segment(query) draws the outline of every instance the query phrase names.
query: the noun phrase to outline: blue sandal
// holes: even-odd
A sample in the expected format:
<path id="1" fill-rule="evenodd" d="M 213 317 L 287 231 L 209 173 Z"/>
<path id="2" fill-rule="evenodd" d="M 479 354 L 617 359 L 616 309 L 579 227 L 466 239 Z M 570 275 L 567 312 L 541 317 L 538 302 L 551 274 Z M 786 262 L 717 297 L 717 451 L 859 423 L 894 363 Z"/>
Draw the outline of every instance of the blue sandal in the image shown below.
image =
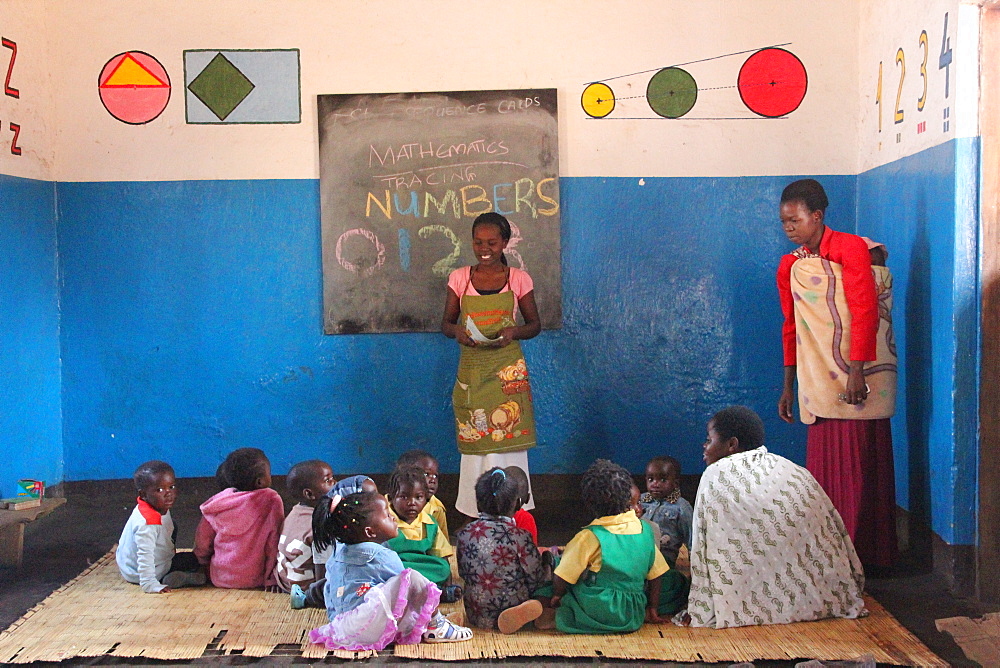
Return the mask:
<path id="1" fill-rule="evenodd" d="M 296 610 L 305 608 L 306 602 L 306 594 L 299 585 L 293 584 L 290 589 L 290 608 Z"/>

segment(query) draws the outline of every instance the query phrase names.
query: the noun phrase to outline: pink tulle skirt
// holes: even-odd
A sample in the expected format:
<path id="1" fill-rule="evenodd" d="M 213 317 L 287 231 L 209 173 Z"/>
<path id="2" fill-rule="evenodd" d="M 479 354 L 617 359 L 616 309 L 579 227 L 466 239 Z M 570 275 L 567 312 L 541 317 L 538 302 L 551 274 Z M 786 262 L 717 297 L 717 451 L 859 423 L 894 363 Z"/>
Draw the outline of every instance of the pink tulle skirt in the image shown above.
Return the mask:
<path id="1" fill-rule="evenodd" d="M 428 623 L 438 606 L 441 593 L 438 587 L 413 569 L 405 569 L 401 573 L 370 589 L 359 606 L 336 616 L 330 623 L 309 632 L 311 642 L 325 645 L 328 649 L 355 650 L 381 650 L 391 644 L 414 644 L 419 643 Z"/>

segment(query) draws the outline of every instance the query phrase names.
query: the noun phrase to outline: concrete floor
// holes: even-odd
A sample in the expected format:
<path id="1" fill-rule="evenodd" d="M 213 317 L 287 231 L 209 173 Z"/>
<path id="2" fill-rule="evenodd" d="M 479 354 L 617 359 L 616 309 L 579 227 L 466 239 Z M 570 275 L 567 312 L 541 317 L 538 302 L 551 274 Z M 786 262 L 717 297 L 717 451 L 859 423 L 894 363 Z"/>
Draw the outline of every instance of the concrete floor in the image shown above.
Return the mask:
<path id="1" fill-rule="evenodd" d="M 70 483 L 63 486 L 67 504 L 50 515 L 29 525 L 26 530 L 24 567 L 19 570 L 0 568 L 0 629 L 6 628 L 29 609 L 103 555 L 115 544 L 136 500 L 129 481 L 103 481 L 98 483 Z M 976 616 L 1000 610 L 1000 606 L 985 606 L 974 600 L 954 597 L 926 567 L 923 555 L 909 554 L 893 576 L 869 580 L 867 590 L 902 623 L 932 650 L 952 665 L 973 666 L 949 636 L 934 629 L 934 619 L 955 616 Z M 560 502 L 547 501 L 534 511 L 542 545 L 564 544 L 589 518 L 580 515 L 580 504 L 573 499 Z M 179 500 L 172 513 L 179 528 L 178 547 L 191 547 L 195 527 L 200 517 L 198 505 L 215 491 L 214 479 L 181 479 Z M 255 659 L 230 656 L 205 658 L 194 662 L 149 661 L 141 664 L 135 659 L 84 659 L 72 661 L 73 665 L 163 665 L 171 663 L 243 665 L 306 664 L 305 659 L 290 657 Z M 615 662 L 594 660 L 535 659 L 507 659 L 502 662 L 523 665 L 610 664 Z M 367 663 L 420 663 L 387 657 Z M 759 661 L 758 666 L 794 665 Z M 281 490 L 284 486 L 278 477 L 274 488 Z"/>

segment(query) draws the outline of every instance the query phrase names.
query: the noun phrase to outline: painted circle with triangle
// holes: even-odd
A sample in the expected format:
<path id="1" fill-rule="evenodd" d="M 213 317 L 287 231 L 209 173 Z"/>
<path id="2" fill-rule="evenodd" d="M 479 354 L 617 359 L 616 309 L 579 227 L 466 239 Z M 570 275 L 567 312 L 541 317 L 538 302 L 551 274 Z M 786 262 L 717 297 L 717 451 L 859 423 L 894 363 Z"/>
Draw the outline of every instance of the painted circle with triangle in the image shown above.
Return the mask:
<path id="1" fill-rule="evenodd" d="M 160 62 L 150 54 L 140 51 L 127 51 L 114 56 L 104 66 L 99 76 L 98 87 L 101 101 L 108 112 L 115 118 L 125 123 L 138 125 L 147 123 L 158 117 L 166 107 L 169 101 L 171 88 L 169 76 Z"/>

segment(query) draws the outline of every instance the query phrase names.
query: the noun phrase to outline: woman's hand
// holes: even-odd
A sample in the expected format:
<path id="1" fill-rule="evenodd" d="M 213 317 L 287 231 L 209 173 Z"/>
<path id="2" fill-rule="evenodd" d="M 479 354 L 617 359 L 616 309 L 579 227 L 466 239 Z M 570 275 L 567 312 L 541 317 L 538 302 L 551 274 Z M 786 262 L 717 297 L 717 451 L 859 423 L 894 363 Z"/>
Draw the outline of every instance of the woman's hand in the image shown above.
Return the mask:
<path id="1" fill-rule="evenodd" d="M 786 365 L 783 370 L 783 390 L 778 403 L 778 413 L 780 418 L 787 423 L 792 423 L 794 420 L 793 414 L 794 398 L 793 388 L 796 377 L 796 365 Z"/>
<path id="2" fill-rule="evenodd" d="M 863 370 L 864 361 L 852 361 L 846 387 L 844 397 L 844 401 L 849 404 L 854 405 L 862 404 L 867 399 L 868 393 L 868 389 L 865 382 Z"/>
<path id="3" fill-rule="evenodd" d="M 455 339 L 459 344 L 470 347 L 474 347 L 478 345 L 476 341 L 472 339 L 464 327 L 456 327 L 455 332 Z"/>
<path id="4" fill-rule="evenodd" d="M 560 595 L 554 595 L 551 599 L 548 607 L 552 608 L 556 608 L 560 607 L 561 600 L 562 596 Z"/>
<path id="5" fill-rule="evenodd" d="M 518 327 L 510 326 L 502 329 L 499 335 L 493 344 L 495 347 L 502 348 L 507 346 L 515 340 L 517 333 Z"/>
<path id="6" fill-rule="evenodd" d="M 793 412 L 794 399 L 791 390 L 785 389 L 780 396 L 778 404 L 778 413 L 780 418 L 787 423 L 791 423 L 794 421 Z"/>

